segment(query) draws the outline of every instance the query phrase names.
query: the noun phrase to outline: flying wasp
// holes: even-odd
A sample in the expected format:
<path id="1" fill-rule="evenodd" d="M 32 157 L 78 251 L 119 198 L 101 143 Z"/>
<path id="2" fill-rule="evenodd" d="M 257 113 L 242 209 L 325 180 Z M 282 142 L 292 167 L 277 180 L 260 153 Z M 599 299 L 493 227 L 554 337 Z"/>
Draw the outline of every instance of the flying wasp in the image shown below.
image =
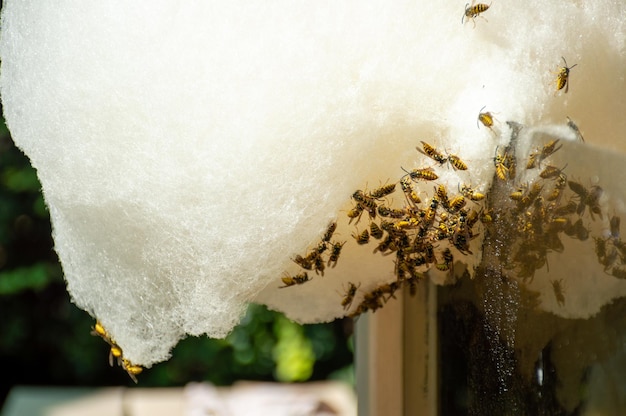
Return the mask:
<path id="1" fill-rule="evenodd" d="M 554 95 L 559 91 L 565 88 L 564 94 L 568 92 L 569 84 L 569 76 L 570 70 L 578 64 L 575 64 L 570 67 L 567 66 L 567 62 L 563 56 L 562 58 L 566 66 L 560 68 L 557 73 L 557 77 L 555 81 L 556 89 Z"/>
<path id="2" fill-rule="evenodd" d="M 465 17 L 472 20 L 475 29 L 475 18 L 479 16 L 482 13 L 489 9 L 491 4 L 487 5 L 482 3 L 475 4 L 475 0 L 473 0 L 471 6 L 468 2 L 465 6 L 464 14 L 462 17 L 462 25 L 464 22 Z"/>

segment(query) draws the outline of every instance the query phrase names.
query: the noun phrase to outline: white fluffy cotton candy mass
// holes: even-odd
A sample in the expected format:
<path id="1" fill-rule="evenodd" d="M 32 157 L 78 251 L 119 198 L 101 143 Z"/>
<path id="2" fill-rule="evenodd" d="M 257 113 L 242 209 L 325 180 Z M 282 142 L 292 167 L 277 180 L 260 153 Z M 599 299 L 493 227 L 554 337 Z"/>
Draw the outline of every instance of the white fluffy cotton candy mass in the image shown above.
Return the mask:
<path id="1" fill-rule="evenodd" d="M 499 121 L 498 130 L 507 133 L 506 119 L 530 125 L 564 122 L 566 114 L 575 119 L 590 143 L 624 151 L 626 5 L 621 1 L 528 1 L 496 0 L 481 17 L 461 23 L 466 0 L 440 2 L 406 1 L 131 1 L 8 1 L 2 11 L 0 54 L 2 61 L 0 85 L 5 117 L 16 144 L 30 157 L 41 181 L 53 224 L 55 244 L 74 303 L 101 320 L 132 362 L 148 366 L 167 358 L 170 350 L 185 334 L 224 337 L 237 322 L 248 301 L 263 302 L 302 322 L 327 321 L 346 314 L 339 302 L 347 281 L 362 281 L 363 287 L 393 278 L 392 259 L 371 255 L 371 248 L 347 247 L 336 269 L 297 288 L 279 289 L 283 272 L 295 273 L 292 257 L 317 241 L 331 219 L 344 217 L 353 191 L 396 180 L 424 159 L 414 148 L 422 140 L 461 156 L 474 169 L 461 179 L 485 191 L 493 178 L 493 150 L 507 141 L 476 127 L 476 115 L 484 105 Z M 554 79 L 564 56 L 571 67 L 569 94 L 554 94 Z M 351 240 L 355 227 L 344 222 L 337 231 L 337 240 Z M 460 174 L 450 169 L 441 180 L 456 184 Z"/>

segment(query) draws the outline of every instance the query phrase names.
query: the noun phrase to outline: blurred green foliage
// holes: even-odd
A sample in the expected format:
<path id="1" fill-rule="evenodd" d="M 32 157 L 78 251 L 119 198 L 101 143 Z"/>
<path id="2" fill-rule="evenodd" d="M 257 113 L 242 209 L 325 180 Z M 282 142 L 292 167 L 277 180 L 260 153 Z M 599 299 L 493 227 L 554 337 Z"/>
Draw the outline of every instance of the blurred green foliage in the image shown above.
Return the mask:
<path id="1" fill-rule="evenodd" d="M 14 145 L 2 119 L 0 125 L 0 312 L 0 368 L 20 370 L 4 371 L 0 381 L 0 403 L 12 386 L 17 384 L 98 386 L 103 385 L 135 385 L 121 368 L 111 368 L 108 362 L 109 346 L 99 338 L 89 335 L 95 320 L 71 303 L 53 246 L 50 222 L 35 171 L 27 159 Z M 226 385 L 242 379 L 252 380 L 299 381 L 334 378 L 353 382 L 351 333 L 352 320 L 341 320 L 327 324 L 297 325 L 278 313 L 258 305 L 251 305 L 242 321 L 225 340 L 190 337 L 180 342 L 168 362 L 158 364 L 139 375 L 139 386 L 180 386 L 192 381 L 209 381 L 218 385 Z"/>

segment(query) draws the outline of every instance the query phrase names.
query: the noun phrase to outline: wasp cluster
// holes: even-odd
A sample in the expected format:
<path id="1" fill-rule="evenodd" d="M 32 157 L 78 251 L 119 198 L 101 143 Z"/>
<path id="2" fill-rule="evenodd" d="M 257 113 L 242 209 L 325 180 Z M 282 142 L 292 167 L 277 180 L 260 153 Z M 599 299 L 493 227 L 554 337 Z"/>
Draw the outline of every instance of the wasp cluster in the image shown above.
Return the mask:
<path id="1" fill-rule="evenodd" d="M 498 251 L 498 260 L 504 269 L 513 270 L 520 281 L 530 283 L 537 270 L 548 266 L 548 254 L 564 252 L 563 236 L 583 242 L 591 239 L 590 222 L 603 217 L 600 201 L 604 190 L 598 185 L 586 186 L 567 177 L 566 166 L 554 166 L 549 159 L 563 146 L 558 138 L 540 145 L 523 158 L 516 158 L 514 145 L 500 151 L 497 147 L 493 159 L 495 171 L 493 188 L 484 193 L 460 181 L 454 189 L 438 182 L 441 167 L 466 172 L 468 165 L 458 156 L 444 153 L 423 140 L 416 150 L 425 157 L 423 166 L 409 170 L 396 182 L 384 185 L 372 190 L 356 190 L 352 195 L 353 207 L 347 212 L 348 222 L 357 228 L 352 237 L 357 246 L 373 245 L 373 255 L 394 256 L 394 280 L 359 294 L 360 285 L 349 281 L 340 304 L 352 317 L 381 308 L 401 288 L 406 287 L 414 295 L 418 283 L 425 279 L 425 273 L 432 268 L 444 273 L 453 281 L 455 260 L 472 253 L 469 243 L 481 233 L 497 237 L 502 249 Z M 340 243 L 330 241 L 337 225 L 333 222 L 317 245 L 304 256 L 296 256 L 293 260 L 305 271 L 296 275 L 283 277 L 284 288 L 309 281 L 308 270 L 323 275 L 325 266 L 336 264 L 345 241 Z M 610 236 L 593 237 L 597 259 L 607 273 L 626 280 L 626 244 L 619 236 L 619 217 L 613 216 L 610 221 Z M 562 306 L 565 301 L 562 279 L 554 279 L 551 283 L 557 302 Z M 493 115 L 480 112 L 478 119 L 487 129 L 493 127 Z M 402 194 L 400 198 L 391 198 L 398 193 Z M 359 300 L 353 309 L 355 299 Z"/>
<path id="2" fill-rule="evenodd" d="M 542 167 L 542 162 L 561 148 L 557 139 L 547 143 L 540 149 L 536 149 L 529 154 L 526 160 L 526 170 L 539 169 L 538 175 L 531 176 L 535 179 L 526 182 L 513 184 L 513 192 L 508 195 L 513 204 L 511 209 L 499 211 L 502 216 L 499 226 L 507 226 L 512 231 L 509 258 L 503 262 L 508 268 L 515 269 L 517 277 L 525 281 L 532 280 L 536 271 L 547 265 L 547 255 L 552 252 L 561 253 L 565 250 L 561 238 L 563 234 L 574 239 L 585 241 L 590 238 L 590 230 L 584 220 L 588 208 L 590 220 L 595 220 L 595 215 L 602 217 L 599 201 L 603 191 L 598 184 L 587 188 L 578 182 L 569 179 L 564 171 L 566 167 L 559 167 L 548 164 Z M 559 281 L 553 281 L 555 294 L 562 292 Z M 562 298 L 557 294 L 557 299 Z"/>
<path id="3" fill-rule="evenodd" d="M 409 171 L 397 182 L 403 195 L 403 204 L 398 207 L 392 206 L 388 197 L 396 190 L 396 184 L 386 185 L 369 192 L 358 190 L 352 195 L 354 206 L 348 213 L 351 222 L 355 219 L 357 224 L 366 212 L 370 224 L 364 230 L 352 235 L 358 244 L 368 244 L 372 238 L 377 241 L 372 253 L 395 256 L 394 274 L 397 280 L 378 287 L 364 294 L 361 301 L 350 315 L 354 317 L 368 311 L 375 311 L 385 304 L 400 287 L 407 286 L 411 294 L 415 293 L 417 283 L 425 278 L 424 273 L 433 266 L 440 271 L 453 275 L 454 256 L 471 254 L 470 241 L 477 236 L 476 226 L 479 220 L 488 221 L 489 217 L 482 205 L 485 195 L 466 184 L 459 184 L 453 196 L 446 186 L 435 182 L 439 177 L 435 169 L 447 165 L 456 170 L 466 171 L 469 167 L 459 156 L 451 154 L 445 155 L 432 145 L 422 141 L 417 151 L 435 162 L 434 166 L 416 168 Z M 349 309 L 357 287 L 352 282 L 341 304 Z M 416 184 L 434 182 L 432 196 L 422 195 Z M 471 200 L 474 206 L 467 206 Z"/>
<path id="4" fill-rule="evenodd" d="M 109 357 L 109 363 L 112 367 L 115 362 L 123 368 L 134 382 L 137 383 L 136 375 L 140 374 L 144 370 L 141 366 L 131 363 L 128 359 L 124 358 L 122 350 L 107 332 L 100 322 L 96 322 L 91 332 L 92 335 L 100 337 L 109 344 L 110 348 Z"/>
<path id="5" fill-rule="evenodd" d="M 604 271 L 619 279 L 626 279 L 626 243 L 620 238 L 620 217 L 616 216 L 612 216 L 610 220 L 610 234 L 606 237 L 594 237 L 595 247 L 595 251 L 598 262 L 603 266 Z"/>
<path id="6" fill-rule="evenodd" d="M 321 240 L 317 245 L 304 256 L 296 255 L 293 261 L 304 270 L 300 273 L 292 276 L 286 273 L 282 278 L 283 285 L 279 288 L 283 288 L 306 283 L 310 280 L 308 273 L 310 271 L 315 271 L 316 274 L 324 276 L 324 272 L 327 266 L 332 268 L 336 266 L 338 260 L 345 242 L 330 241 L 337 227 L 337 222 L 331 222 L 328 227 Z"/>

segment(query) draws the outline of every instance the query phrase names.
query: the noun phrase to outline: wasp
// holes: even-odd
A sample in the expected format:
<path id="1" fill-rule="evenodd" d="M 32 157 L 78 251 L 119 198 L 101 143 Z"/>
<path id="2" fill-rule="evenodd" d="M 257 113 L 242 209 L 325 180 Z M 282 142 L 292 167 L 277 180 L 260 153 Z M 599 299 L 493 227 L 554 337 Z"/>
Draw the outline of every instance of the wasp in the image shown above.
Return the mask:
<path id="1" fill-rule="evenodd" d="M 336 242 L 332 244 L 332 246 L 329 258 L 327 265 L 334 268 L 336 265 L 341 252 L 342 248 L 346 242 L 345 241 L 342 243 Z"/>
<path id="2" fill-rule="evenodd" d="M 92 335 L 101 337 L 110 347 L 109 358 L 109 362 L 110 366 L 113 366 L 114 361 L 117 361 L 118 365 L 121 365 L 122 356 L 123 356 L 122 350 L 111 337 L 101 323 L 97 321 L 92 329 L 91 334 Z"/>
<path id="3" fill-rule="evenodd" d="M 479 201 L 484 200 L 486 196 L 472 188 L 470 185 L 462 184 L 463 185 L 459 185 L 459 191 L 463 195 L 468 199 L 474 201 Z"/>
<path id="4" fill-rule="evenodd" d="M 536 150 L 529 154 L 526 166 L 526 169 L 534 169 L 537 165 L 537 159 L 539 154 L 540 153 Z"/>
<path id="5" fill-rule="evenodd" d="M 357 205 L 357 206 L 351 209 L 347 214 L 348 218 L 350 218 L 349 224 L 351 223 L 353 219 L 357 218 L 357 224 L 359 221 L 360 217 L 362 214 L 363 208 L 359 205 Z"/>
<path id="6" fill-rule="evenodd" d="M 599 205 L 599 200 L 603 193 L 603 189 L 596 185 L 592 186 L 589 190 L 579 183 L 569 180 L 567 182 L 571 190 L 576 193 L 580 200 L 576 211 L 579 215 L 583 214 L 588 205 L 592 219 L 594 218 L 593 214 L 598 214 L 602 218 L 601 209 Z"/>
<path id="7" fill-rule="evenodd" d="M 521 199 L 518 203 L 518 208 L 522 210 L 530 206 L 534 202 L 535 202 L 537 198 L 540 194 L 543 189 L 543 185 L 537 182 L 533 186 Z"/>
<path id="8" fill-rule="evenodd" d="M 462 195 L 457 195 L 449 201 L 448 208 L 448 210 L 452 213 L 457 212 L 461 209 L 466 205 L 466 201 L 464 196 Z"/>
<path id="9" fill-rule="evenodd" d="M 353 193 L 352 197 L 357 203 L 357 207 L 360 207 L 361 210 L 367 210 L 370 215 L 370 218 L 375 218 L 376 214 L 376 209 L 377 205 L 375 199 L 367 195 L 361 190 L 358 190 Z"/>
<path id="10" fill-rule="evenodd" d="M 314 250 L 315 253 L 319 255 L 323 254 L 328 248 L 327 242 L 321 241 L 320 242 L 316 248 Z"/>
<path id="11" fill-rule="evenodd" d="M 469 226 L 470 230 L 476 223 L 479 219 L 479 214 L 477 211 L 473 210 L 467 215 L 466 224 L 468 228 Z"/>
<path id="12" fill-rule="evenodd" d="M 565 174 L 561 173 L 557 177 L 556 181 L 555 186 L 553 190 L 546 198 L 546 200 L 551 201 L 555 201 L 561 197 L 562 191 L 567 185 L 567 178 Z"/>
<path id="13" fill-rule="evenodd" d="M 561 139 L 557 139 L 550 142 L 544 145 L 541 151 L 540 156 L 540 161 L 544 160 L 544 159 L 553 154 L 557 151 L 563 146 L 561 145 L 557 146 L 557 145 L 560 140 Z"/>
<path id="14" fill-rule="evenodd" d="M 421 153 L 424 154 L 437 162 L 441 165 L 445 164 L 449 160 L 433 146 L 421 140 L 423 150 L 418 147 L 415 148 Z"/>
<path id="15" fill-rule="evenodd" d="M 554 294 L 557 301 L 560 306 L 563 306 L 565 302 L 564 293 L 562 285 L 562 279 L 557 279 L 559 280 L 552 280 L 551 282 Z"/>
<path id="16" fill-rule="evenodd" d="M 357 290 L 360 286 L 360 282 L 358 286 L 350 282 L 348 282 L 349 287 L 347 291 L 342 300 L 341 305 L 342 305 L 344 310 L 345 310 L 349 309 L 352 303 Z"/>
<path id="17" fill-rule="evenodd" d="M 566 66 L 560 68 L 557 73 L 557 77 L 555 82 L 556 86 L 556 90 L 554 96 L 559 91 L 565 88 L 564 94 L 568 92 L 569 84 L 569 76 L 570 70 L 578 64 L 575 64 L 570 67 L 567 66 L 567 62 L 563 56 L 562 58 Z"/>
<path id="18" fill-rule="evenodd" d="M 308 270 L 312 270 L 313 266 L 313 261 L 309 256 L 305 257 L 299 256 L 301 255 L 297 255 L 291 260 L 293 261 L 297 264 L 304 269 Z"/>
<path id="19" fill-rule="evenodd" d="M 464 18 L 466 17 L 469 19 L 471 19 L 475 28 L 475 18 L 479 16 L 482 13 L 489 9 L 490 5 L 485 4 L 481 3 L 475 4 L 475 0 L 473 0 L 471 6 L 468 2 L 465 6 L 464 14 L 462 17 L 462 25 L 464 22 Z"/>
<path id="20" fill-rule="evenodd" d="M 423 227 L 430 227 L 432 224 L 435 218 L 436 212 L 439 202 L 437 198 L 433 197 L 431 201 L 430 207 L 426 209 L 422 222 L 423 220 Z"/>
<path id="21" fill-rule="evenodd" d="M 123 369 L 127 372 L 131 379 L 136 383 L 138 382 L 136 377 L 135 376 L 139 374 L 144 370 L 141 366 L 133 364 L 127 359 L 126 358 L 122 358 L 122 365 Z"/>
<path id="22" fill-rule="evenodd" d="M 337 227 L 337 223 L 335 222 L 331 222 L 328 226 L 326 231 L 322 239 L 322 241 L 328 243 L 331 239 Z"/>
<path id="23" fill-rule="evenodd" d="M 454 258 L 450 248 L 446 247 L 442 253 L 443 259 L 443 263 L 439 264 L 436 265 L 436 268 L 441 271 L 448 271 L 452 269 Z"/>
<path id="24" fill-rule="evenodd" d="M 379 206 L 378 207 L 378 213 L 381 217 L 402 218 L 405 216 L 405 211 L 400 209 L 390 208 L 389 208 L 385 206 L 381 205 Z"/>
<path id="25" fill-rule="evenodd" d="M 483 208 L 479 214 L 479 220 L 484 224 L 489 224 L 493 222 L 493 214 L 491 209 L 485 210 Z"/>
<path id="26" fill-rule="evenodd" d="M 508 166 L 509 162 L 509 158 L 506 153 L 503 155 L 497 152 L 497 147 L 496 150 L 496 154 L 494 158 L 494 163 L 496 170 L 496 174 L 498 178 L 504 181 L 508 180 L 510 172 Z"/>
<path id="27" fill-rule="evenodd" d="M 564 168 L 560 169 L 554 166 L 550 165 L 547 165 L 542 171 L 539 175 L 541 178 L 545 179 L 549 179 L 557 177 L 562 174 L 563 169 L 564 170 L 567 165 Z"/>
<path id="28" fill-rule="evenodd" d="M 369 236 L 369 232 L 366 228 L 364 231 L 357 235 L 353 233 L 352 235 L 355 239 L 357 243 L 357 244 L 362 245 L 366 244 L 369 242 L 370 234 Z"/>
<path id="29" fill-rule="evenodd" d="M 554 214 L 559 216 L 566 215 L 570 215 L 576 213 L 577 209 L 577 204 L 573 201 L 569 201 L 564 205 L 560 206 L 554 209 Z"/>
<path id="30" fill-rule="evenodd" d="M 398 230 L 404 230 L 402 229 L 412 228 L 418 225 L 418 223 L 416 219 L 415 218 L 411 218 L 407 220 L 402 220 L 395 223 L 394 227 Z"/>
<path id="31" fill-rule="evenodd" d="M 572 224 L 572 223 L 568 221 L 564 229 L 565 234 L 573 238 L 577 238 L 581 241 L 584 241 L 588 239 L 590 234 L 589 229 L 584 226 L 582 221 L 583 220 L 579 218 L 576 222 Z"/>
<path id="32" fill-rule="evenodd" d="M 527 186 L 526 184 L 522 184 L 513 192 L 509 195 L 510 198 L 515 201 L 521 201 L 523 197 L 526 190 Z"/>
<path id="33" fill-rule="evenodd" d="M 461 160 L 458 156 L 454 155 L 448 155 L 448 159 L 449 163 L 453 166 L 454 169 L 459 170 L 467 170 L 467 166 L 466 163 Z"/>
<path id="34" fill-rule="evenodd" d="M 493 115 L 489 112 L 482 112 L 482 110 L 487 106 L 483 106 L 480 110 L 477 119 L 477 128 L 481 128 L 479 126 L 479 122 L 483 124 L 484 126 L 488 128 L 493 132 L 494 119 Z"/>
<path id="35" fill-rule="evenodd" d="M 391 184 L 385 185 L 374 190 L 370 192 L 370 197 L 371 197 L 375 199 L 379 199 L 384 197 L 394 192 L 395 190 L 396 184 L 395 183 Z"/>
<path id="36" fill-rule="evenodd" d="M 573 130 L 577 137 L 578 138 L 583 142 L 585 142 L 584 138 L 577 125 L 572 121 L 570 117 L 567 116 L 567 121 L 568 119 L 567 126 L 569 127 Z"/>
<path id="37" fill-rule="evenodd" d="M 446 187 L 441 184 L 437 186 L 439 187 L 434 188 L 435 190 L 436 199 L 441 205 L 447 209 L 449 205 L 449 201 L 448 199 Z M 431 204 L 432 206 L 432 202 L 431 200 Z"/>
<path id="38" fill-rule="evenodd" d="M 597 237 L 593 237 L 595 244 L 595 252 L 597 256 L 599 263 L 604 266 L 605 271 L 609 269 L 614 263 L 617 258 L 618 254 L 614 247 L 611 247 L 610 253 L 607 247 L 607 240 Z"/>
<path id="39" fill-rule="evenodd" d="M 305 272 L 292 276 L 286 273 L 285 274 L 281 279 L 284 285 L 285 286 L 281 286 L 278 288 L 283 288 L 302 284 L 310 280 L 308 276 L 307 272 Z"/>
<path id="40" fill-rule="evenodd" d="M 370 235 L 375 238 L 378 239 L 382 238 L 383 234 L 383 230 L 374 222 L 371 222 L 370 225 Z"/>
<path id="41" fill-rule="evenodd" d="M 419 179 L 430 181 L 438 179 L 438 175 L 434 172 L 432 168 L 427 168 L 413 169 L 410 173 L 403 168 L 402 168 L 409 176 L 412 180 L 417 182 Z"/>

